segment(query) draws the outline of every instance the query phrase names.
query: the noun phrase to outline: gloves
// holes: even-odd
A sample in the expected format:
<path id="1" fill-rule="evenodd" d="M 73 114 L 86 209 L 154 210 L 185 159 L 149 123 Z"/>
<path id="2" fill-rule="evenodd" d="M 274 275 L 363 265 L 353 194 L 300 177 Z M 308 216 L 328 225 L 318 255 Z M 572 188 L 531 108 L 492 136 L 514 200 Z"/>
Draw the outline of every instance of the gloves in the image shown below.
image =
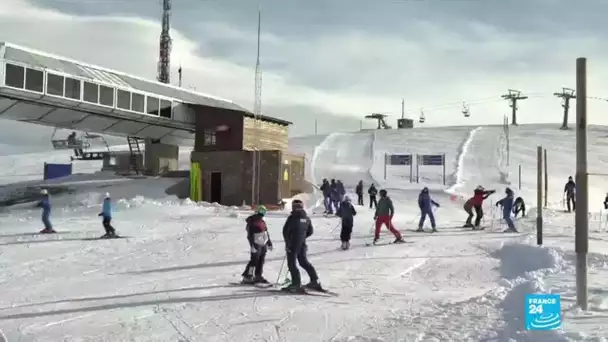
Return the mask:
<path id="1" fill-rule="evenodd" d="M 257 249 L 253 246 L 251 246 L 250 249 L 250 253 L 253 254 L 257 253 Z"/>
<path id="2" fill-rule="evenodd" d="M 101 217 L 102 215 L 103 217 L 103 213 L 101 213 L 97 215 Z"/>

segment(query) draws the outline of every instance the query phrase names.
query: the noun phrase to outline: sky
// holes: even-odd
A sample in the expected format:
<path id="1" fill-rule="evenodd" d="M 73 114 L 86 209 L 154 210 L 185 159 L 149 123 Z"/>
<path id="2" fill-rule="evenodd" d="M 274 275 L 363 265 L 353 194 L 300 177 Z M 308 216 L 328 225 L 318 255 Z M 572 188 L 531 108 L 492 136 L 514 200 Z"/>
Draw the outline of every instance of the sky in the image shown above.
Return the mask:
<path id="1" fill-rule="evenodd" d="M 561 100 L 552 95 L 563 87 L 575 88 L 575 61 L 577 57 L 588 57 L 588 96 L 608 99 L 608 64 L 605 60 L 607 31 L 603 15 L 608 9 L 608 1 L 586 0 L 579 5 L 570 0 L 461 0 L 325 0 L 173 0 L 172 19 L 172 83 L 177 83 L 177 67 L 183 66 L 183 86 L 232 100 L 247 108 L 253 108 L 258 6 L 262 12 L 261 61 L 263 75 L 262 104 L 264 114 L 295 122 L 289 134 L 296 136 L 315 134 L 315 120 L 319 134 L 359 129 L 363 116 L 373 113 L 386 113 L 392 126 L 401 115 L 401 100 L 405 102 L 405 117 L 417 120 L 422 110 L 426 119 L 424 126 L 499 124 L 510 111 L 508 103 L 500 97 L 511 89 L 519 90 L 530 98 L 519 103 L 518 123 L 562 122 Z M 0 39 L 151 79 L 156 76 L 162 0 L 3 0 L 0 9 Z M 49 129 L 1 120 L 0 135 L 22 140 L 26 129 L 28 141 L 48 142 Z M 589 123 L 608 124 L 608 100 L 588 99 Z M 463 100 L 469 104 L 471 116 L 467 119 L 461 113 Z M 373 121 L 364 120 L 364 127 L 374 127 Z M 575 121 L 573 108 L 570 122 Z"/>

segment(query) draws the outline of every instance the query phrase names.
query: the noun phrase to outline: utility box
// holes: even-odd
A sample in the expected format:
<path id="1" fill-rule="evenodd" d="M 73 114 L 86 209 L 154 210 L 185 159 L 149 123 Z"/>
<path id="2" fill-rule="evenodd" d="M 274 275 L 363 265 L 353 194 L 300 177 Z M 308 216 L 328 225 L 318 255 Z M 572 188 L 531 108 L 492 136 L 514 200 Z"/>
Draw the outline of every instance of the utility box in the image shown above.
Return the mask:
<path id="1" fill-rule="evenodd" d="M 401 118 L 403 119 L 398 119 L 397 122 L 398 129 L 409 129 L 414 127 L 414 123 L 412 119 Z"/>

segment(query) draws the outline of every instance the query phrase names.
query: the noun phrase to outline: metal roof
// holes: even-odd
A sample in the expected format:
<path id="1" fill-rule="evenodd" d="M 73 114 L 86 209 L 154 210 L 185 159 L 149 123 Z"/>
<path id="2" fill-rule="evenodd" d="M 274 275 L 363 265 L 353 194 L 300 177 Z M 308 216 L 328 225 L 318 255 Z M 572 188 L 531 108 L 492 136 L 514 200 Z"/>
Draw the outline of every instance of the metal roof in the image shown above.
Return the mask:
<path id="1" fill-rule="evenodd" d="M 105 84 L 121 88 L 128 88 L 172 98 L 188 103 L 243 112 L 250 114 L 252 113 L 243 107 L 236 104 L 232 101 L 171 85 L 149 80 L 117 71 L 73 60 L 63 57 L 6 42 L 0 42 L 0 58 L 25 64 L 35 68 L 42 68 Z"/>

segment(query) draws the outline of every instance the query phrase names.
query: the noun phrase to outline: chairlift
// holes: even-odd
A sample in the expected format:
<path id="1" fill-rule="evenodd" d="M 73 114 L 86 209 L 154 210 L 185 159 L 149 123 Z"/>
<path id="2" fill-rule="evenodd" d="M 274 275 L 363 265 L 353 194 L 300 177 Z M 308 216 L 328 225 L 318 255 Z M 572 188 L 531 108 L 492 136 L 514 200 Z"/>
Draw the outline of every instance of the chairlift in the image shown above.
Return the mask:
<path id="1" fill-rule="evenodd" d="M 90 143 L 86 140 L 82 138 L 78 138 L 74 135 L 73 137 L 68 136 L 68 138 L 64 139 L 55 139 L 56 133 L 58 129 L 56 126 L 51 137 L 51 141 L 52 145 L 55 150 L 81 149 L 83 150 L 91 147 Z M 74 134 L 76 133 L 71 133 Z"/>
<path id="2" fill-rule="evenodd" d="M 465 118 L 466 117 L 470 117 L 470 115 L 471 115 L 469 106 L 465 103 L 467 102 L 463 102 L 463 107 L 462 112 Z"/>
<path id="3" fill-rule="evenodd" d="M 424 123 L 425 121 L 425 116 L 423 111 L 421 109 L 421 113 L 419 119 L 419 123 Z"/>

